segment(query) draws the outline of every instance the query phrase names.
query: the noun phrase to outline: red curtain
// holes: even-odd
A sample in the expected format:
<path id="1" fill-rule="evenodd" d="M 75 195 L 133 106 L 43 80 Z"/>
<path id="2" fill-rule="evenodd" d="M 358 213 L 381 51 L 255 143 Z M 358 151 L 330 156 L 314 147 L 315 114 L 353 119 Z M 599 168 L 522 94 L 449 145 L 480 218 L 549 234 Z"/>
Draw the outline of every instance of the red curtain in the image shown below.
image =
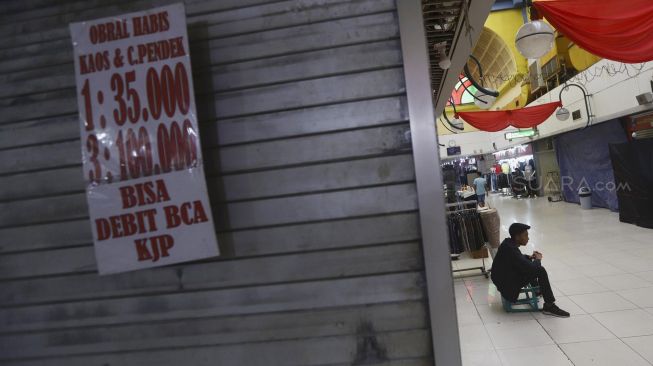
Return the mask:
<path id="1" fill-rule="evenodd" d="M 533 3 L 537 11 L 543 16 L 559 31 L 580 47 L 598 56 L 619 62 L 634 63 L 653 61 L 653 0 L 540 0 Z"/>
<path id="2" fill-rule="evenodd" d="M 494 132 L 502 130 L 510 126 L 521 128 L 529 128 L 537 126 L 546 120 L 557 108 L 562 106 L 561 101 L 541 105 L 512 110 L 498 111 L 466 112 L 459 112 L 458 116 L 477 129 L 490 132 Z"/>

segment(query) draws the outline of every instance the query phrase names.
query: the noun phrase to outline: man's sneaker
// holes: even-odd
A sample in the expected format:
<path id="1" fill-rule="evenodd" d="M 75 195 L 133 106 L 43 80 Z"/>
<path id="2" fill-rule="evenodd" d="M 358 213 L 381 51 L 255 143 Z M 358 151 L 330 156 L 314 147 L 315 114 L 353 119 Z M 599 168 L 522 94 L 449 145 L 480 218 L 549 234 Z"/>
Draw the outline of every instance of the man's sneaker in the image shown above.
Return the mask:
<path id="1" fill-rule="evenodd" d="M 553 316 L 566 318 L 570 316 L 571 315 L 567 312 L 559 308 L 557 305 L 553 304 L 544 304 L 542 312 L 544 314 Z"/>

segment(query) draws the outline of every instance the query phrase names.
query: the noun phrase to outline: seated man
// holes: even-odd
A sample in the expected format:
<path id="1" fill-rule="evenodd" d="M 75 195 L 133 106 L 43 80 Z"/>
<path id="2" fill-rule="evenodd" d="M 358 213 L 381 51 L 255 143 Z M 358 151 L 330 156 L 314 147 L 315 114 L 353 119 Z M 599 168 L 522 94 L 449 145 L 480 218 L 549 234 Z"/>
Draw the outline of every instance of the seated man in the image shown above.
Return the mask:
<path id="1" fill-rule="evenodd" d="M 555 306 L 555 298 L 545 269 L 541 264 L 542 254 L 536 251 L 530 256 L 521 253 L 518 246 L 524 246 L 529 242 L 528 230 L 530 226 L 519 223 L 514 223 L 509 227 L 510 238 L 505 239 L 500 246 L 494 259 L 491 271 L 491 278 L 503 297 L 510 302 L 515 302 L 518 298 L 521 289 L 528 284 L 539 287 L 544 300 L 543 313 L 549 315 L 561 317 L 569 317 L 569 313 Z"/>

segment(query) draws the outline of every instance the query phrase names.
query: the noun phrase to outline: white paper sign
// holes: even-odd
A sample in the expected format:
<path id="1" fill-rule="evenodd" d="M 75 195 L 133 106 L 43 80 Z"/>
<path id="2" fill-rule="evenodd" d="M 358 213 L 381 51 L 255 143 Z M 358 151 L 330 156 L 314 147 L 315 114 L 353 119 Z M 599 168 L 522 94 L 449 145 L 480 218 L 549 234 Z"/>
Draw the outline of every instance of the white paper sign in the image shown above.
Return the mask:
<path id="1" fill-rule="evenodd" d="M 81 132 L 83 168 L 99 274 L 115 273 L 211 257 L 219 254 L 205 181 L 197 121 L 184 8 L 182 3 L 141 12 L 70 24 L 73 45 Z"/>

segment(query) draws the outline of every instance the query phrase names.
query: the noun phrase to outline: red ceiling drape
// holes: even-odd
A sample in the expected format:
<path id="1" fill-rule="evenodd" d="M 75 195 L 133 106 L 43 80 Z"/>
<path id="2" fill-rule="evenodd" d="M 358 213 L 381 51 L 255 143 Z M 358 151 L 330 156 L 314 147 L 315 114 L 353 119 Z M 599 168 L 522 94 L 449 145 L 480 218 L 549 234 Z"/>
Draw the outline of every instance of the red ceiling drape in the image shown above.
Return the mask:
<path id="1" fill-rule="evenodd" d="M 536 106 L 512 110 L 498 111 L 466 112 L 459 112 L 458 116 L 477 129 L 485 131 L 494 132 L 502 130 L 510 126 L 521 128 L 529 128 L 537 126 L 546 120 L 557 108 L 562 106 L 561 102 L 557 102 L 549 103 Z"/>
<path id="2" fill-rule="evenodd" d="M 653 61 L 653 0 L 540 0 L 534 2 L 533 6 L 559 31 L 580 47 L 598 56 L 612 60 L 629 63 Z"/>

